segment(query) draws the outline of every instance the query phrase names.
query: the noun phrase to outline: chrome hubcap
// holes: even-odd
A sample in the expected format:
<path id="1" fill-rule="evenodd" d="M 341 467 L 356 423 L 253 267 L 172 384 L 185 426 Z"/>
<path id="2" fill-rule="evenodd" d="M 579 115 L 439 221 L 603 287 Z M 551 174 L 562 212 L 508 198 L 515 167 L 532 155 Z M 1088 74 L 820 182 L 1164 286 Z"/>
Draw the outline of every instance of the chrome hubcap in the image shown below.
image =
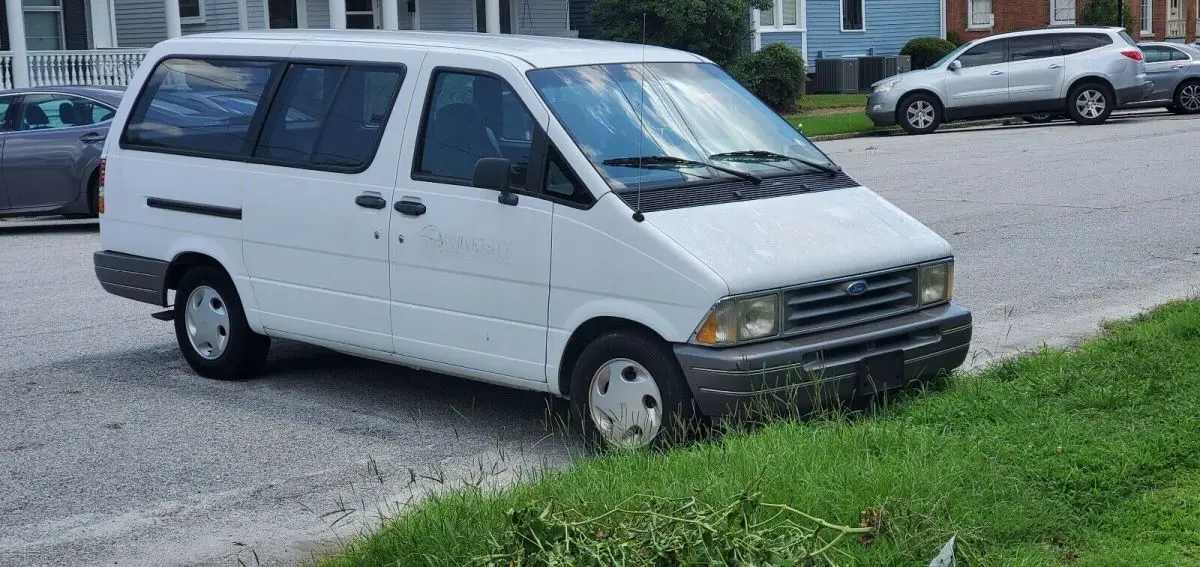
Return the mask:
<path id="1" fill-rule="evenodd" d="M 662 397 L 656 382 L 647 370 L 636 362 L 626 359 L 614 359 L 600 366 L 592 378 L 588 393 L 588 400 L 591 419 L 606 443 L 615 446 L 639 447 L 649 445 L 661 430 L 663 420 Z"/>
<path id="2" fill-rule="evenodd" d="M 1079 113 L 1085 118 L 1094 119 L 1102 115 L 1106 107 L 1106 102 L 1103 93 L 1094 89 L 1089 89 L 1080 93 L 1076 101 L 1076 107 Z"/>
<path id="3" fill-rule="evenodd" d="M 193 290 L 187 299 L 185 310 L 185 324 L 189 340 L 194 350 L 202 357 L 209 360 L 219 358 L 227 347 L 229 338 L 229 316 L 226 303 L 214 288 L 202 285 Z"/>
<path id="4" fill-rule="evenodd" d="M 1190 84 L 1183 88 L 1180 94 L 1180 103 L 1183 108 L 1192 112 L 1200 112 L 1200 85 Z"/>
<path id="5" fill-rule="evenodd" d="M 906 111 L 907 121 L 914 127 L 920 129 L 926 128 L 933 124 L 935 115 L 935 110 L 932 104 L 926 101 L 920 100 L 909 105 Z"/>

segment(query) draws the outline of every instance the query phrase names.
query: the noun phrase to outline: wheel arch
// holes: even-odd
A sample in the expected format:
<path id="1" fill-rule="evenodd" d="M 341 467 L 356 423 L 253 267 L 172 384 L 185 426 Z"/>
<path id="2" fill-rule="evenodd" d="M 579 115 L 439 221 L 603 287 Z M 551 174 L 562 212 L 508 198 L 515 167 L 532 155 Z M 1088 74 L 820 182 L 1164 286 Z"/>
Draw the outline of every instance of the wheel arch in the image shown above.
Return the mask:
<path id="1" fill-rule="evenodd" d="M 557 378 L 558 393 L 564 397 L 569 397 L 571 380 L 577 360 L 587 346 L 598 337 L 609 332 L 622 330 L 634 333 L 646 335 L 660 341 L 664 344 L 669 344 L 662 334 L 645 324 L 623 317 L 605 315 L 592 317 L 575 328 L 562 351 L 558 367 Z"/>
<path id="2" fill-rule="evenodd" d="M 1102 76 L 1094 74 L 1088 74 L 1076 78 L 1071 82 L 1066 90 L 1067 98 L 1067 104 L 1070 104 L 1070 95 L 1073 90 L 1080 85 L 1086 83 L 1097 83 L 1107 89 L 1109 94 L 1114 98 L 1113 103 L 1115 105 L 1117 101 L 1115 100 L 1116 94 L 1115 88 L 1110 80 Z"/>
<path id="3" fill-rule="evenodd" d="M 930 89 L 922 87 L 904 93 L 899 99 L 896 111 L 898 116 L 905 102 L 914 96 L 919 95 L 926 95 L 932 98 L 944 115 L 945 107 L 945 103 L 940 95 L 934 91 Z"/>

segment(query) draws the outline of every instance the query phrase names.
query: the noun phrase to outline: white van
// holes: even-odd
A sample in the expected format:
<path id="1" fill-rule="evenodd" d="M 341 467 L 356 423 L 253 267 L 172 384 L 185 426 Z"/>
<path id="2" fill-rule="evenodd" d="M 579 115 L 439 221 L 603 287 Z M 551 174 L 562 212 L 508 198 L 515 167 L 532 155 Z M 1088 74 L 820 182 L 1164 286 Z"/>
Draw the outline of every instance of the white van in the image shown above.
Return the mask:
<path id="1" fill-rule="evenodd" d="M 196 373 L 219 380 L 248 377 L 261 368 L 272 337 L 296 340 L 367 358 L 571 398 L 572 418 L 595 441 L 636 444 L 655 443 L 688 419 L 722 417 L 766 396 L 808 406 L 814 387 L 843 398 L 900 386 L 962 365 L 971 339 L 971 313 L 952 302 L 952 248 L 943 238 L 851 178 L 809 141 L 707 59 L 683 51 L 575 39 L 419 32 L 298 30 L 194 35 L 158 43 L 146 57 L 118 110 L 104 152 L 97 278 L 108 292 L 171 309 L 154 315 L 174 322 L 179 346 Z"/>

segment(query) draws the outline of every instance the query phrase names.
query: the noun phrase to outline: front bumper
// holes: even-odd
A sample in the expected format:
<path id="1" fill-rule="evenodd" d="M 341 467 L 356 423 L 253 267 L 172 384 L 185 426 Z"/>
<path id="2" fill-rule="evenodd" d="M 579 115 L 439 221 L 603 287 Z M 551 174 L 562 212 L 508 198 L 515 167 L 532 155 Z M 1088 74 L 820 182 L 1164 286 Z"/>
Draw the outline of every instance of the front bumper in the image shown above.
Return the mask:
<path id="1" fill-rule="evenodd" d="M 950 303 L 887 319 L 822 333 L 724 349 L 676 344 L 675 352 L 700 411 L 713 419 L 750 409 L 809 411 L 822 402 L 850 399 L 902 387 L 915 380 L 934 377 L 962 365 L 967 356 L 972 332 L 972 315 L 968 310 Z"/>
<path id="2" fill-rule="evenodd" d="M 866 108 L 866 113 L 876 127 L 880 127 L 891 126 L 897 124 L 896 115 L 896 108 L 898 101 L 897 97 L 893 96 L 891 92 L 883 93 L 872 92 L 868 97 Z"/>

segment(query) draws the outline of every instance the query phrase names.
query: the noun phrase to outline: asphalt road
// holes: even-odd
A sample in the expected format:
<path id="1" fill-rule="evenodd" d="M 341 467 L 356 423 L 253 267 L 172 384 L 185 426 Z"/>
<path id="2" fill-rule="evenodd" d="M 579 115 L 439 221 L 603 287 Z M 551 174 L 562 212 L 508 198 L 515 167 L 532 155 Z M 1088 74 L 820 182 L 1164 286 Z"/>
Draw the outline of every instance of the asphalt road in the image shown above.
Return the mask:
<path id="1" fill-rule="evenodd" d="M 576 448 L 553 428 L 548 398 L 358 360 L 294 343 L 277 343 L 263 378 L 241 383 L 213 382 L 192 375 L 177 352 L 170 325 L 150 319 L 151 308 L 104 294 L 93 278 L 90 253 L 99 245 L 94 223 L 4 223 L 0 224 L 0 565 L 180 565 L 287 564 L 328 547 L 426 490 L 477 482 L 507 482 L 531 469 L 565 463 Z M 1200 163 L 1196 159 L 1200 121 L 1161 115 L 1125 118 L 1092 128 L 1069 124 L 950 131 L 919 138 L 899 136 L 821 143 L 850 173 L 947 237 L 957 249 L 956 298 L 977 314 L 974 363 L 1043 343 L 1066 344 L 1092 333 L 1102 319 L 1125 316 L 1163 300 L 1196 292 L 1200 279 Z"/>

